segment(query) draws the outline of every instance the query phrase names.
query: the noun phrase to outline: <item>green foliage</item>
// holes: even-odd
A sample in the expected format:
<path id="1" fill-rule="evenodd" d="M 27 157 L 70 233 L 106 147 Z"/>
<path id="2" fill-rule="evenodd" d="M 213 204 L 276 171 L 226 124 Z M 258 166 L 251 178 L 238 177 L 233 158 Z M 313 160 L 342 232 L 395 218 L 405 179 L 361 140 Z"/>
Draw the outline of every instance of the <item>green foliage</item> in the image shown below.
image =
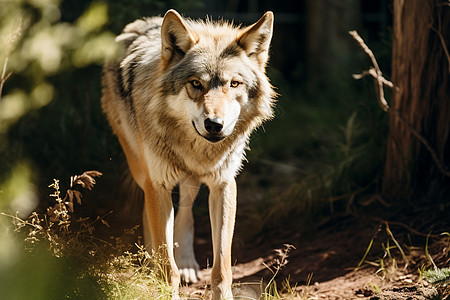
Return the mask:
<path id="1" fill-rule="evenodd" d="M 13 215 L 0 214 L 0 225 L 9 231 L 0 230 L 0 290 L 6 299 L 61 299 L 65 298 L 76 299 L 172 299 L 173 291 L 166 277 L 167 258 L 163 254 L 168 250 L 163 247 L 149 254 L 142 245 L 129 243 L 129 237 L 137 234 L 137 227 L 126 230 L 122 236 L 111 236 L 107 241 L 94 234 L 102 225 L 108 227 L 107 216 L 99 217 L 91 221 L 90 217 L 74 219 L 74 202 L 82 202 L 80 188 L 91 190 L 95 183 L 95 178 L 102 174 L 96 171 L 87 171 L 82 174 L 71 177 L 70 188 L 64 192 L 60 189 L 59 180 L 55 180 L 48 186 L 51 190 L 52 205 L 42 214 L 34 212 L 25 220 Z M 261 293 L 261 299 L 273 300 L 296 296 L 297 292 L 289 283 L 288 279 L 284 280 L 280 290 L 275 280 L 280 271 L 288 262 L 289 252 L 295 247 L 285 244 L 284 248 L 276 250 L 276 256 L 267 268 L 274 273 L 272 278 L 265 288 L 258 291 L 254 283 L 238 283 L 233 286 L 233 292 L 240 297 L 247 298 L 248 292 L 256 297 Z M 207 290 L 201 294 L 195 293 L 195 299 L 208 299 L 211 291 Z M 306 289 L 302 294 L 306 300 Z M 190 295 L 183 295 L 190 299 Z"/>
<path id="2" fill-rule="evenodd" d="M 427 281 L 428 282 L 433 284 L 438 283 L 450 282 L 450 268 L 438 268 L 430 270 L 426 270 L 421 273 L 421 277 Z"/>
<path id="3" fill-rule="evenodd" d="M 279 115 L 265 126 L 266 135 L 252 141 L 252 151 L 249 155 L 251 173 L 253 165 L 261 164 L 271 171 L 266 171 L 266 182 L 281 183 L 284 189 L 273 188 L 262 200 L 255 203 L 254 210 L 249 219 L 256 235 L 263 234 L 271 234 L 273 230 L 291 232 L 295 230 L 306 232 L 318 225 L 320 220 L 336 214 L 357 214 L 355 203 L 359 196 L 372 192 L 375 188 L 383 167 L 385 138 L 387 130 L 387 116 L 377 106 L 376 100 L 367 91 L 356 92 L 345 88 L 332 97 L 316 99 L 315 103 L 307 102 L 311 96 L 295 92 L 282 93 L 278 103 Z M 248 175 L 243 172 L 244 181 Z"/>
<path id="4" fill-rule="evenodd" d="M 431 269 L 427 269 L 427 266 L 424 264 L 420 270 L 419 268 L 420 277 L 430 283 L 435 284 L 441 284 L 445 285 L 450 283 L 450 268 L 439 268 L 434 261 L 429 251 L 429 240 L 431 233 L 427 235 L 425 250 L 425 255 L 429 263 L 432 267 Z M 440 233 L 441 238 L 438 242 L 445 248 L 441 252 L 444 256 L 444 257 L 448 256 L 448 246 L 450 243 L 450 235 L 448 232 Z"/>
<path id="5" fill-rule="evenodd" d="M 58 1 L 52 0 L 38 2 L 34 1 L 24 2 L 14 1 L 2 2 L 1 19 L 2 45 L 0 55 L 2 63 L 8 61 L 4 68 L 13 74 L 11 79 L 11 87 L 8 81 L 5 87 L 8 88 L 2 100 L 2 123 L 10 124 L 31 109 L 35 109 L 46 105 L 55 97 L 55 87 L 49 79 L 54 75 L 77 68 L 95 64 L 101 64 L 106 60 L 114 57 L 118 54 L 113 34 L 102 29 L 108 20 L 106 4 L 94 3 L 73 23 L 61 21 L 61 12 L 58 6 Z M 20 79 L 22 85 L 17 84 Z M 11 110 L 12 105 L 17 108 Z"/>
<path id="6" fill-rule="evenodd" d="M 78 11 L 78 15 L 70 22 L 63 20 L 63 12 L 60 8 L 60 1 L 55 0 L 31 1 L 0 1 L 0 59 L 2 87 L 0 94 L 0 192 L 0 206 L 3 210 L 8 207 L 7 202 L 13 203 L 25 198 L 30 199 L 28 207 L 20 207 L 25 216 L 36 204 L 39 193 L 35 186 L 45 186 L 44 182 L 55 175 L 67 175 L 72 170 L 66 163 L 75 152 L 86 156 L 86 147 L 82 149 L 85 142 L 105 134 L 95 131 L 89 132 L 90 128 L 95 127 L 102 117 L 99 102 L 99 82 L 100 66 L 105 61 L 118 55 L 118 49 L 114 41 L 114 34 L 104 29 L 108 19 L 106 3 L 94 2 L 89 6 Z M 21 188 L 14 188 L 12 175 L 15 183 L 22 182 Z M 46 172 L 46 168 L 52 168 L 53 176 Z M 106 122 L 100 126 L 103 131 L 106 127 Z M 84 159 L 79 159 L 77 163 L 82 163 Z M 18 209 L 13 204 L 10 209 Z M 80 137 L 85 134 L 86 140 Z"/>

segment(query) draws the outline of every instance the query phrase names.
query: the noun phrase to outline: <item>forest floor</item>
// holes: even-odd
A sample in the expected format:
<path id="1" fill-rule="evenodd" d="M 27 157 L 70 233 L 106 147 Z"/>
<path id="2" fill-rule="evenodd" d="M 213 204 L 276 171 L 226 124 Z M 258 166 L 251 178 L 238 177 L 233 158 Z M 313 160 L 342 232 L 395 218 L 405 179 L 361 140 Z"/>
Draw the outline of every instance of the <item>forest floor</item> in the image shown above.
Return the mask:
<path id="1" fill-rule="evenodd" d="M 403 237 L 413 235 L 398 224 L 389 225 L 381 221 L 377 221 L 367 216 L 346 216 L 330 218 L 308 233 L 294 233 L 290 232 L 268 233 L 267 238 L 250 238 L 252 230 L 248 217 L 251 212 L 251 204 L 241 200 L 238 206 L 238 210 L 232 251 L 234 292 L 242 297 L 236 299 L 260 299 L 260 295 L 267 291 L 267 283 L 275 280 L 281 299 L 362 299 L 379 300 L 450 299 L 450 290 L 448 286 L 442 286 L 437 288 L 421 278 L 419 269 L 431 265 L 425 251 L 445 253 L 445 260 L 448 260 L 450 238 L 445 240 L 445 245 L 437 243 L 425 250 L 423 246 L 413 247 L 396 241 L 395 234 Z M 208 214 L 196 212 L 195 217 L 195 246 L 196 256 L 201 268 L 199 282 L 183 288 L 183 292 L 191 296 L 197 295 L 203 300 L 210 281 L 210 269 L 213 255 L 212 251 L 210 225 Z M 424 245 L 425 236 L 408 238 L 418 245 Z M 200 211 L 206 212 L 207 201 L 199 201 Z M 243 199 L 247 196 L 243 190 Z"/>
<path id="2" fill-rule="evenodd" d="M 235 238 L 233 246 L 233 258 L 235 262 L 233 269 L 233 278 L 236 286 L 235 291 L 243 299 L 260 299 L 260 293 L 264 292 L 263 285 L 267 283 L 273 278 L 278 282 L 278 287 L 283 293 L 281 298 L 292 299 L 369 299 L 373 300 L 414 299 L 450 299 L 450 291 L 438 290 L 420 278 L 419 271 L 404 267 L 404 262 L 386 259 L 386 265 L 371 266 L 365 262 L 365 267 L 356 269 L 375 234 L 380 231 L 380 225 L 374 224 L 365 224 L 356 220 L 341 220 L 332 227 L 325 227 L 317 231 L 314 235 L 303 238 L 299 235 L 293 237 L 288 240 L 282 240 L 272 239 L 256 243 L 243 240 L 239 229 L 242 216 L 237 220 Z M 185 292 L 191 295 L 203 295 L 208 285 L 209 279 L 209 260 L 212 255 L 209 227 L 204 224 L 209 220 L 196 220 L 196 255 L 202 269 L 201 274 L 201 280 L 197 283 L 184 288 Z M 420 255 L 415 255 L 411 253 L 409 259 L 415 263 L 421 260 Z M 296 247 L 286 251 L 286 243 Z M 274 272 L 278 267 L 279 271 L 275 277 Z M 286 258 L 286 264 L 279 262 Z"/>
<path id="3" fill-rule="evenodd" d="M 261 228 L 255 219 L 254 201 L 260 201 L 260 195 L 268 194 L 253 187 L 249 189 L 245 178 L 241 178 L 239 192 L 237 216 L 232 249 L 234 293 L 241 297 L 235 299 L 280 299 L 275 297 L 260 297 L 272 287 L 266 284 L 275 282 L 281 299 L 342 299 L 399 300 L 439 299 L 450 300 L 450 285 L 437 286 L 430 284 L 420 276 L 422 271 L 432 267 L 431 256 L 439 266 L 448 268 L 450 259 L 450 237 L 438 238 L 435 234 L 428 245 L 427 235 L 409 231 L 407 225 L 397 222 L 388 223 L 378 218 L 382 215 L 371 207 L 367 210 L 371 213 L 362 215 L 337 214 L 319 221 L 314 228 L 297 232 L 292 228 L 299 228 L 292 223 L 291 231 L 253 232 Z M 195 247 L 196 257 L 201 269 L 199 282 L 182 288 L 182 293 L 189 295 L 188 299 L 207 299 L 213 254 L 206 194 L 201 191 L 199 199 L 194 203 L 195 229 Z M 297 220 L 287 219 L 284 222 L 294 222 Z M 381 205 L 382 211 L 387 209 Z M 278 228 L 275 223 L 272 228 Z"/>

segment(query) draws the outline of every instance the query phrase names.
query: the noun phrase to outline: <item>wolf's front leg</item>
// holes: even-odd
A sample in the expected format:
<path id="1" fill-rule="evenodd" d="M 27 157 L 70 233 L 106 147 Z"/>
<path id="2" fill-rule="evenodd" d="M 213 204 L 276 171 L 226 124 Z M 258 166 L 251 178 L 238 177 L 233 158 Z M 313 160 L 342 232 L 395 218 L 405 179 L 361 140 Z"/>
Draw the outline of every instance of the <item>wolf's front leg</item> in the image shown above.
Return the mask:
<path id="1" fill-rule="evenodd" d="M 196 260 L 194 250 L 194 222 L 192 210 L 193 203 L 198 193 L 200 183 L 195 178 L 188 178 L 180 183 L 180 196 L 178 212 L 175 218 L 175 226 L 174 241 L 177 246 L 175 249 L 175 259 L 180 272 L 181 278 L 185 283 L 196 283 L 198 280 L 199 265 Z"/>
<path id="2" fill-rule="evenodd" d="M 236 207 L 236 183 L 234 178 L 229 181 L 209 185 L 210 191 L 209 202 L 209 206 L 212 230 L 213 252 L 213 264 L 211 276 L 213 295 L 213 300 L 232 299 L 233 297 L 231 287 L 232 282 L 231 261 L 231 247 L 235 221 Z"/>
<path id="3" fill-rule="evenodd" d="M 144 222 L 149 230 L 151 237 L 151 246 L 154 251 L 158 252 L 162 255 L 163 259 L 167 259 L 167 263 L 162 261 L 163 276 L 168 279 L 173 289 L 173 298 L 177 298 L 180 281 L 180 275 L 174 259 L 173 243 L 174 212 L 172 203 L 171 194 L 166 188 L 161 185 L 155 185 L 147 180 L 144 185 L 145 201 L 145 208 L 146 212 L 143 216 L 147 218 Z"/>

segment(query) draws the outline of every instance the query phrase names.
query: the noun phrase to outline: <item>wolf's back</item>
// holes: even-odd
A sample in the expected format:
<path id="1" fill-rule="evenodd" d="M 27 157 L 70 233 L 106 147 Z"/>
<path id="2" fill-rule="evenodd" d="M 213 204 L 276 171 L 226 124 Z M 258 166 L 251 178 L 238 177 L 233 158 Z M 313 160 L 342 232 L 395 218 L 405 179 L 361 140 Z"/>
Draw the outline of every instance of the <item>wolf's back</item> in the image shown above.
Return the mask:
<path id="1" fill-rule="evenodd" d="M 116 41 L 123 46 L 123 53 L 119 60 L 105 65 L 103 72 L 102 84 L 103 88 L 102 106 L 115 132 L 117 133 L 117 127 L 123 125 L 120 120 L 125 121 L 130 128 L 134 130 L 136 125 L 135 120 L 136 101 L 134 93 L 139 89 L 138 85 L 142 86 L 147 82 L 151 82 L 151 78 L 155 76 L 158 69 L 159 61 L 161 54 L 161 32 L 162 17 L 151 17 L 137 20 L 127 25 L 119 36 L 117 36 Z M 119 116 L 119 112 L 122 112 L 122 117 Z M 124 119 L 123 115 L 128 115 Z"/>
<path id="2" fill-rule="evenodd" d="M 160 33 L 162 21 L 162 17 L 152 17 L 150 18 L 146 18 L 137 20 L 129 24 L 125 27 L 123 31 L 116 39 L 117 42 L 122 42 L 127 48 L 136 41 L 137 38 L 142 37 L 146 39 L 153 40 L 160 39 Z"/>

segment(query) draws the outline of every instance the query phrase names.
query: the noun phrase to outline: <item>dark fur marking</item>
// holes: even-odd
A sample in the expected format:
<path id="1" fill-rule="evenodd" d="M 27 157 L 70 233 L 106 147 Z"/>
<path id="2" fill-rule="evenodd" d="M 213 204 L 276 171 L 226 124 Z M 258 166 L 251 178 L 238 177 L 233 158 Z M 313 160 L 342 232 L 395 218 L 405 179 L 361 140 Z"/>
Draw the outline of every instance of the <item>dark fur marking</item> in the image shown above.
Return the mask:
<path id="1" fill-rule="evenodd" d="M 248 87 L 248 91 L 247 89 L 249 99 L 255 99 L 260 97 L 262 93 L 260 89 L 260 81 L 258 77 L 254 74 L 256 82 Z"/>
<path id="2" fill-rule="evenodd" d="M 149 35 L 147 34 L 151 31 L 159 30 L 161 27 L 161 25 L 156 25 L 149 27 L 144 31 L 143 35 Z"/>
<path id="3" fill-rule="evenodd" d="M 232 44 L 234 45 L 230 45 L 223 50 L 219 57 L 220 59 L 224 59 L 230 57 L 235 57 L 239 56 L 239 49 L 243 49 L 242 48 L 240 45 L 236 45 Z"/>
<path id="4" fill-rule="evenodd" d="M 209 89 L 219 88 L 220 87 L 226 84 L 227 83 L 223 80 L 219 78 L 221 77 L 216 73 L 217 74 L 214 74 L 209 83 Z"/>
<path id="5" fill-rule="evenodd" d="M 125 69 L 121 67 L 118 68 L 118 81 L 120 93 L 122 97 L 131 111 L 133 115 L 135 114 L 133 100 L 133 87 L 135 78 L 135 74 L 134 70 L 139 64 L 142 55 L 138 55 L 130 62 L 129 67 Z M 124 73 L 127 70 L 127 87 L 125 90 Z"/>
<path id="6" fill-rule="evenodd" d="M 122 70 L 123 72 L 122 67 L 119 66 L 117 70 L 117 81 L 119 88 L 120 95 L 122 99 L 126 99 L 127 95 L 125 91 L 123 79 Z"/>
<path id="7" fill-rule="evenodd" d="M 130 63 L 128 70 L 128 88 L 127 93 L 131 99 L 133 92 L 133 88 L 135 76 L 135 72 L 134 71 L 137 66 L 138 66 L 139 62 L 135 61 L 141 57 L 139 56 L 138 56 L 131 62 Z"/>

